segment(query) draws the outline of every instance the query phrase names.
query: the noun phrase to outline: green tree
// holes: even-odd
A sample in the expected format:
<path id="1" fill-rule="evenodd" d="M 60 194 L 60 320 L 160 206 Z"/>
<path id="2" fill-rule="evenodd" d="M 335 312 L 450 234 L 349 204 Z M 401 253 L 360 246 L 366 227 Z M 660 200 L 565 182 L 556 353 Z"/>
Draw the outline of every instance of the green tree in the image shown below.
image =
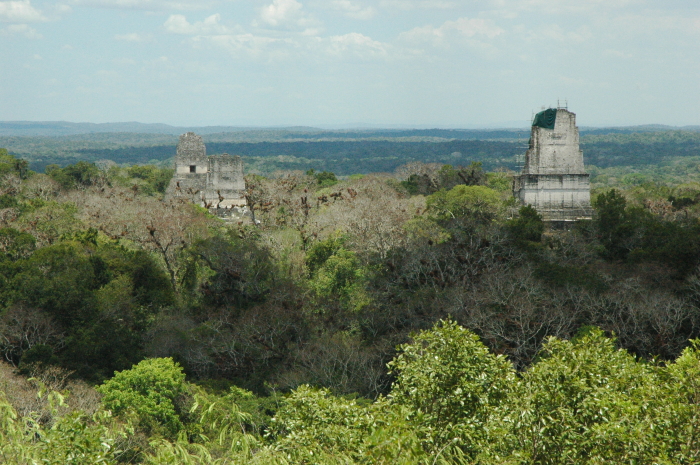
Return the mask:
<path id="1" fill-rule="evenodd" d="M 500 195 L 495 191 L 483 186 L 476 186 L 458 185 L 448 191 L 442 190 L 427 197 L 426 201 L 429 213 L 438 220 L 450 220 L 460 218 L 468 218 L 473 219 L 480 223 L 487 223 L 495 219 L 501 205 Z"/>
<path id="2" fill-rule="evenodd" d="M 345 248 L 341 248 L 334 251 L 314 272 L 311 278 L 310 284 L 318 296 L 326 299 L 337 298 L 341 306 L 357 312 L 369 303 L 369 297 L 365 291 L 365 284 L 368 278 L 368 272 L 361 264 L 356 253 Z"/>
<path id="3" fill-rule="evenodd" d="M 307 175 L 315 177 L 317 184 L 321 187 L 329 187 L 334 185 L 338 183 L 336 175 L 332 172 L 327 171 L 317 172 L 313 169 L 311 169 L 306 172 Z"/>
<path id="4" fill-rule="evenodd" d="M 631 242 L 635 229 L 630 213 L 627 208 L 627 201 L 623 194 L 613 188 L 606 193 L 600 194 L 595 200 L 593 205 L 597 213 L 595 223 L 597 227 L 598 237 L 604 248 L 604 255 L 610 259 L 625 259 L 633 247 Z"/>
<path id="5" fill-rule="evenodd" d="M 519 463 L 556 464 L 571 463 L 653 463 L 643 459 L 646 452 L 638 454 L 635 460 L 619 460 L 621 455 L 610 455 L 611 462 L 602 459 L 608 454 L 623 450 L 630 452 L 641 438 L 634 435 L 634 428 L 643 426 L 638 415 L 640 403 L 653 400 L 647 396 L 649 385 L 654 382 L 652 366 L 638 362 L 624 350 L 615 348 L 614 340 L 607 338 L 598 328 L 584 328 L 578 337 L 571 341 L 550 338 L 543 346 L 539 360 L 526 371 L 502 408 L 503 418 L 495 415 L 491 428 L 495 431 L 503 427 L 501 447 L 490 448 L 493 463 L 504 463 L 503 457 L 508 456 Z M 617 429 L 618 438 L 610 442 L 609 434 Z"/>
<path id="6" fill-rule="evenodd" d="M 510 220 L 506 223 L 506 228 L 513 239 L 517 242 L 522 242 L 526 241 L 535 242 L 540 242 L 545 226 L 541 216 L 532 206 L 528 205 L 520 208 L 518 217 Z"/>
<path id="7" fill-rule="evenodd" d="M 346 237 L 341 234 L 337 233 L 325 239 L 314 243 L 307 251 L 305 259 L 307 266 L 312 274 L 322 266 L 332 256 L 345 248 Z"/>
<path id="8" fill-rule="evenodd" d="M 475 334 L 451 321 L 440 321 L 431 330 L 422 332 L 413 338 L 413 342 L 399 347 L 399 354 L 388 364 L 390 371 L 396 378 L 389 399 L 394 403 L 408 407 L 410 417 L 430 450 L 437 451 L 457 438 L 461 448 L 472 457 L 476 455 L 487 439 L 486 424 L 496 408 L 506 400 L 515 383 L 515 372 L 513 366 L 503 355 L 492 355 Z"/>
<path id="9" fill-rule="evenodd" d="M 2 228 L 0 231 L 0 263 L 3 259 L 14 261 L 19 259 L 28 257 L 34 250 L 36 245 L 36 239 L 30 234 L 19 231 L 13 228 Z"/>
<path id="10" fill-rule="evenodd" d="M 140 428 L 150 434 L 162 434 L 168 437 L 175 437 L 184 427 L 181 417 L 184 413 L 180 405 L 181 397 L 189 391 L 182 368 L 170 358 L 145 359 L 130 369 L 115 373 L 114 377 L 97 388 L 104 396 L 102 400 L 104 407 L 110 410 L 116 415 L 126 418 L 134 417 Z"/>
<path id="11" fill-rule="evenodd" d="M 55 180 L 65 189 L 73 189 L 81 187 L 87 187 L 96 183 L 103 175 L 93 162 L 80 161 L 75 164 L 61 168 L 57 165 L 48 165 L 45 170 L 46 174 Z"/>
<path id="12" fill-rule="evenodd" d="M 115 446 L 117 436 L 123 432 L 109 429 L 110 419 L 107 413 L 99 412 L 91 417 L 79 411 L 60 415 L 59 411 L 64 407 L 64 397 L 55 391 L 47 393 L 40 391 L 37 395 L 48 397 L 51 413 L 51 422 L 43 421 L 39 413 L 31 411 L 22 417 L 6 400 L 4 394 L 0 391 L 0 462 L 10 464 L 84 465 L 85 464 L 116 465 L 119 452 Z"/>
<path id="13" fill-rule="evenodd" d="M 160 168 L 154 165 L 132 165 L 126 169 L 127 174 L 133 178 L 139 179 L 145 181 L 144 190 L 146 194 L 151 194 L 156 192 L 161 194 L 165 192 L 173 175 L 174 170 L 169 168 Z"/>
<path id="14" fill-rule="evenodd" d="M 25 179 L 32 173 L 29 169 L 29 163 L 23 159 L 19 159 L 8 153 L 7 149 L 0 148 L 0 176 L 7 174 L 14 174 L 20 177 L 20 179 Z"/>
<path id="15" fill-rule="evenodd" d="M 90 234 L 77 234 L 86 241 L 70 240 L 36 250 L 31 256 L 10 262 L 0 270 L 0 301 L 9 308 L 24 305 L 28 308 L 41 309 L 65 335 L 65 343 L 56 354 L 59 358 L 62 366 L 75 370 L 81 376 L 98 381 L 114 372 L 131 366 L 143 357 L 143 336 L 152 323 L 156 313 L 175 302 L 167 277 L 150 255 L 142 251 L 130 251 L 110 243 L 91 243 Z"/>
<path id="16" fill-rule="evenodd" d="M 231 231 L 226 237 L 214 237 L 198 241 L 192 246 L 190 252 L 213 273 L 202 284 L 202 288 L 205 304 L 217 308 L 245 308 L 253 304 L 263 302 L 266 298 L 273 285 L 275 277 L 274 268 L 271 257 L 268 251 L 258 246 L 255 241 L 242 239 Z"/>
<path id="17" fill-rule="evenodd" d="M 691 346 L 687 347 L 676 361 L 661 370 L 662 389 L 658 391 L 658 402 L 651 412 L 654 414 L 648 426 L 648 430 L 651 434 L 654 443 L 660 450 L 659 456 L 668 457 L 672 463 L 685 464 L 691 464 L 700 463 L 700 339 L 690 340 Z"/>

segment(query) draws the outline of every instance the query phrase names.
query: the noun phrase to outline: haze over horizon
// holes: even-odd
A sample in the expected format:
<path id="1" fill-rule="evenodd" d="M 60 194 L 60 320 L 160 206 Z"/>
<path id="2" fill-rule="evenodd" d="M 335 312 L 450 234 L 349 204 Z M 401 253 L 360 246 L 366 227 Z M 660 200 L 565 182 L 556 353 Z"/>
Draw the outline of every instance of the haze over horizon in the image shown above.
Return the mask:
<path id="1" fill-rule="evenodd" d="M 95 123 L 134 121 L 189 127 L 210 126 L 264 127 L 377 128 L 489 128 L 528 127 L 532 113 L 566 100 L 580 127 L 655 125 L 683 126 L 700 124 L 700 5 L 682 0 L 181 0 L 0 0 L 0 121 L 85 121 Z"/>

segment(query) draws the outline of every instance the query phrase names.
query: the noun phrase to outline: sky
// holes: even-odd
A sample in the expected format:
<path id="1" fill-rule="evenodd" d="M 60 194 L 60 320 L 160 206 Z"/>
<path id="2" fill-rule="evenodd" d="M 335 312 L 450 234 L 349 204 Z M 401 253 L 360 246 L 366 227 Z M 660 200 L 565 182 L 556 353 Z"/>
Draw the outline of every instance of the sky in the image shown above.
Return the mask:
<path id="1" fill-rule="evenodd" d="M 694 0 L 61 0 L 0 0 L 0 121 L 142 122 L 189 126 L 220 125 L 242 126 L 401 127 L 527 127 L 534 113 L 546 107 L 566 104 L 576 114 L 578 126 L 623 126 L 647 124 L 700 125 L 700 1 Z"/>

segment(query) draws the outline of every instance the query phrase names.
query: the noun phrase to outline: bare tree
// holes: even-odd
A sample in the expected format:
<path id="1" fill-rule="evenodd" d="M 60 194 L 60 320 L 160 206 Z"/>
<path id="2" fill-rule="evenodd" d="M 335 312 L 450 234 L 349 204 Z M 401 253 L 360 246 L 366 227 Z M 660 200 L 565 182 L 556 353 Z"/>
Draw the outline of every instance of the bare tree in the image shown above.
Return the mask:
<path id="1" fill-rule="evenodd" d="M 359 338 L 341 332 L 331 335 L 327 335 L 300 348 L 294 355 L 293 364 L 289 370 L 278 375 L 277 380 L 283 387 L 294 388 L 302 384 L 309 384 L 327 387 L 339 394 L 359 393 L 369 397 L 375 397 L 386 391 L 390 382 L 386 374 L 385 363 L 378 352 L 369 347 L 364 346 Z"/>
<path id="2" fill-rule="evenodd" d="M 210 226 L 214 225 L 216 220 L 208 218 L 187 201 L 161 201 L 152 197 L 138 196 L 124 189 L 93 189 L 90 195 L 83 194 L 74 197 L 75 202 L 80 205 L 85 222 L 97 228 L 113 239 L 118 240 L 125 239 L 155 253 L 161 260 L 169 276 L 173 290 L 177 293 L 187 265 L 187 257 L 181 253 L 197 239 L 208 237 Z"/>
<path id="3" fill-rule="evenodd" d="M 64 336 L 57 323 L 46 313 L 37 309 L 18 304 L 11 307 L 0 316 L 0 347 L 6 360 L 14 365 L 18 362 L 23 353 L 38 345 L 47 345 L 56 350 L 60 349 L 63 345 Z"/>
<path id="4" fill-rule="evenodd" d="M 22 193 L 27 197 L 31 199 L 39 199 L 47 201 L 57 197 L 60 192 L 60 184 L 47 175 L 38 173 L 23 182 Z"/>

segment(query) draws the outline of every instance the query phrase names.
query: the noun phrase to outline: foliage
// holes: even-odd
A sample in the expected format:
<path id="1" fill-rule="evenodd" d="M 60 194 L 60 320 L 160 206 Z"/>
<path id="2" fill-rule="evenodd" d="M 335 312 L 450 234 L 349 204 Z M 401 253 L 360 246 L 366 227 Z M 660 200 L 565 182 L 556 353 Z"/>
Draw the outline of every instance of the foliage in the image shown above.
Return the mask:
<path id="1" fill-rule="evenodd" d="M 219 236 L 201 240 L 192 245 L 190 252 L 205 266 L 214 273 L 201 284 L 205 303 L 215 308 L 243 308 L 255 303 L 263 302 L 273 285 L 274 275 L 273 266 L 268 252 L 254 243 L 248 243 L 235 235 L 231 234 L 224 237 Z"/>
<path id="2" fill-rule="evenodd" d="M 528 205 L 520 208 L 518 217 L 510 220 L 506 224 L 506 229 L 516 242 L 522 242 L 526 241 L 533 242 L 540 242 L 545 226 L 541 216 L 532 206 Z"/>
<path id="3" fill-rule="evenodd" d="M 107 171 L 107 176 L 110 181 L 119 185 L 130 188 L 146 195 L 164 194 L 172 177 L 174 170 L 170 168 L 165 168 L 150 164 L 146 165 L 135 164 L 126 168 L 121 168 L 117 166 L 110 167 Z"/>
<path id="4" fill-rule="evenodd" d="M 0 176 L 4 176 L 10 174 L 15 174 L 22 179 L 29 177 L 32 173 L 29 169 L 29 164 L 26 160 L 14 157 L 14 156 L 8 153 L 7 149 L 0 148 Z"/>
<path id="5" fill-rule="evenodd" d="M 625 351 L 615 349 L 613 340 L 606 338 L 599 329 L 590 329 L 571 342 L 551 339 L 544 345 L 540 360 L 526 372 L 504 408 L 504 424 L 510 426 L 504 439 L 512 455 L 522 461 L 536 463 L 579 463 L 584 460 L 592 460 L 597 463 L 594 450 L 602 451 L 600 440 L 610 423 L 630 413 L 636 413 L 631 404 L 644 395 L 644 391 L 653 374 L 650 366 L 638 363 Z M 627 443 L 612 446 L 630 447 L 634 445 Z"/>
<path id="6" fill-rule="evenodd" d="M 367 270 L 362 267 L 356 253 L 343 247 L 343 238 L 331 238 L 326 241 L 315 244 L 307 255 L 307 262 L 313 271 L 310 284 L 319 297 L 326 298 L 336 298 L 345 306 L 356 311 L 368 304 L 368 298 L 364 291 L 364 284 L 368 276 Z"/>
<path id="7" fill-rule="evenodd" d="M 315 243 L 310 247 L 306 254 L 305 260 L 307 266 L 312 274 L 317 271 L 320 267 L 324 265 L 329 258 L 337 253 L 345 247 L 346 238 L 340 234 L 334 234 L 326 239 Z"/>
<path id="8" fill-rule="evenodd" d="M 432 166 L 419 163 L 408 164 L 400 169 L 409 173 L 408 178 L 400 183 L 403 188 L 407 190 L 410 195 L 427 195 L 432 194 L 442 189 L 450 190 L 457 185 L 463 184 L 469 186 L 482 185 L 486 183 L 487 175 L 483 171 L 481 162 L 472 162 L 468 167 L 457 167 L 447 164 L 441 166 L 436 164 Z"/>
<path id="9" fill-rule="evenodd" d="M 415 336 L 413 342 L 399 347 L 399 354 L 389 365 L 390 371 L 396 378 L 389 397 L 393 403 L 406 406 L 421 438 L 426 441 L 428 450 L 438 451 L 456 438 L 463 450 L 473 457 L 487 438 L 485 425 L 493 411 L 506 399 L 515 380 L 515 373 L 511 364 L 502 356 L 493 356 L 474 334 L 452 321 L 441 321 L 430 330 Z"/>
<path id="10" fill-rule="evenodd" d="M 627 203 L 625 197 L 618 191 L 613 189 L 606 193 L 599 195 L 593 203 L 597 213 L 598 234 L 607 256 L 614 259 L 625 258 L 630 251 L 630 247 L 626 244 L 631 238 L 634 232 L 634 225 L 630 220 L 626 206 Z"/>
<path id="11" fill-rule="evenodd" d="M 317 172 L 313 169 L 311 169 L 306 172 L 306 174 L 315 178 L 320 188 L 326 187 L 330 187 L 338 183 L 335 173 L 327 171 Z"/>
<path id="12" fill-rule="evenodd" d="M 59 183 L 63 188 L 68 189 L 82 188 L 91 186 L 97 182 L 102 176 L 99 170 L 94 163 L 90 163 L 85 161 L 78 161 L 77 163 L 61 168 L 57 165 L 50 165 L 46 167 L 46 174 Z"/>
<path id="13" fill-rule="evenodd" d="M 599 195 L 594 202 L 597 214 L 596 223 L 599 240 L 603 248 L 603 256 L 609 259 L 627 260 L 632 262 L 655 261 L 663 263 L 676 270 L 678 276 L 685 277 L 699 265 L 698 254 L 700 250 L 700 240 L 698 236 L 700 225 L 697 219 L 682 221 L 666 221 L 652 214 L 649 210 L 627 205 L 627 200 L 621 192 L 613 189 Z"/>
<path id="14" fill-rule="evenodd" d="M 173 298 L 167 279 L 151 257 L 141 251 L 131 251 L 106 243 L 97 243 L 69 240 L 50 246 L 40 248 L 27 257 L 16 259 L 1 271 L 0 295 L 8 317 L 14 312 L 29 314 L 29 309 L 41 309 L 40 313 L 48 318 L 38 334 L 62 334 L 51 338 L 51 351 L 47 352 L 47 360 L 57 355 L 61 364 L 76 370 L 83 376 L 98 380 L 109 375 L 115 370 L 127 368 L 142 358 L 142 336 L 152 322 L 154 314 L 162 307 L 172 304 Z M 13 345 L 11 361 L 19 364 L 23 352 L 31 347 Z M 21 331 L 11 338 L 20 337 Z"/>
<path id="15" fill-rule="evenodd" d="M 0 233 L 0 262 L 4 260 L 16 261 L 16 260 L 28 257 L 34 250 L 36 246 L 36 239 L 29 233 L 19 231 L 13 228 L 1 228 Z"/>
<path id="16" fill-rule="evenodd" d="M 215 396 L 185 382 L 181 368 L 170 359 L 150 359 L 120 373 L 97 389 L 105 394 L 101 402 L 117 416 L 101 410 L 90 417 L 77 410 L 63 412 L 64 397 L 56 392 L 47 394 L 53 411 L 50 422 L 42 422 L 36 410 L 19 414 L 4 398 L 0 399 L 0 458 L 6 463 L 116 463 L 123 460 L 155 464 L 183 463 L 220 465 L 249 463 L 282 464 L 482 464 L 523 463 L 559 464 L 578 463 L 696 463 L 699 458 L 700 341 L 694 340 L 675 361 L 664 365 L 644 362 L 615 347 L 615 341 L 596 328 L 584 327 L 573 340 L 547 339 L 538 360 L 518 376 L 504 357 L 490 353 L 474 334 L 448 320 L 416 335 L 412 343 L 404 345 L 389 367 L 397 375 L 390 397 L 373 400 L 333 396 L 328 389 L 301 386 L 285 397 L 265 432 L 252 428 L 252 416 L 239 405 L 260 403 L 252 394 L 236 388 Z M 147 434 L 150 443 L 140 446 L 129 440 L 134 434 L 130 421 Z"/>
<path id="17" fill-rule="evenodd" d="M 51 424 L 42 424 L 36 412 L 31 412 L 25 416 L 19 416 L 15 410 L 4 398 L 0 391 L 0 460 L 4 463 L 38 463 L 54 465 L 64 464 L 79 465 L 88 463 L 109 465 L 117 463 L 118 452 L 115 447 L 115 436 L 107 425 L 110 419 L 108 414 L 101 412 L 91 418 L 79 412 L 73 412 L 59 417 Z M 55 392 L 42 395 L 48 395 L 54 412 L 63 405 L 63 396 Z"/>
<path id="18" fill-rule="evenodd" d="M 495 218 L 501 204 L 500 197 L 497 192 L 489 188 L 482 186 L 476 186 L 458 185 L 448 191 L 444 190 L 439 191 L 429 196 L 426 200 L 428 209 L 433 217 L 439 220 L 450 220 L 463 217 L 473 218 L 479 222 L 489 222 Z"/>
<path id="19" fill-rule="evenodd" d="M 168 437 L 176 437 L 183 427 L 181 406 L 177 404 L 187 392 L 187 387 L 184 374 L 181 367 L 174 363 L 171 358 L 145 359 L 130 369 L 115 373 L 113 377 L 97 388 L 104 396 L 102 400 L 104 406 L 118 416 L 129 418 L 132 414 L 137 422 L 138 426 L 149 434 L 162 434 Z"/>
<path id="20" fill-rule="evenodd" d="M 547 229 L 534 209 L 515 209 L 508 171 L 484 174 L 480 159 L 460 150 L 428 156 L 437 145 L 406 145 L 408 160 L 382 140 L 383 151 L 342 161 L 329 151 L 316 161 L 309 158 L 320 149 L 346 150 L 347 144 L 311 144 L 315 135 L 298 135 L 310 152 L 279 156 L 265 170 L 286 164 L 298 170 L 269 177 L 249 175 L 246 195 L 258 221 L 222 221 L 189 204 L 159 198 L 169 171 L 155 166 L 118 167 L 102 160 L 96 182 L 63 188 L 48 174 L 21 178 L 15 170 L 0 178 L 0 353 L 20 373 L 35 376 L 43 370 L 63 370 L 75 378 L 100 383 L 150 357 L 176 360 L 191 381 L 171 401 L 170 416 L 129 406 L 104 423 L 93 418 L 94 408 L 78 418 L 89 428 L 104 425 L 114 459 L 152 463 L 579 463 L 694 463 L 696 457 L 696 347 L 687 340 L 700 337 L 700 214 L 698 172 L 689 157 L 663 166 L 631 169 L 591 168 L 600 188 L 593 193 L 596 216 L 568 230 Z M 20 418 L 36 418 L 43 434 L 68 413 L 51 415 L 17 388 L 10 397 Z M 387 166 L 387 171 L 409 161 L 393 175 L 344 176 L 325 188 L 306 169 L 347 174 L 335 166 Z M 693 138 L 623 135 L 591 144 L 615 143 L 620 151 L 629 142 L 682 149 Z M 291 145 L 239 145 L 264 157 L 264 150 L 297 149 L 296 140 L 279 139 Z M 427 195 L 409 195 L 405 184 L 414 174 Z M 374 147 L 353 134 L 357 153 Z M 119 436 L 112 428 L 128 428 L 136 426 L 135 436 Z M 471 146 L 455 140 L 439 149 Z"/>

